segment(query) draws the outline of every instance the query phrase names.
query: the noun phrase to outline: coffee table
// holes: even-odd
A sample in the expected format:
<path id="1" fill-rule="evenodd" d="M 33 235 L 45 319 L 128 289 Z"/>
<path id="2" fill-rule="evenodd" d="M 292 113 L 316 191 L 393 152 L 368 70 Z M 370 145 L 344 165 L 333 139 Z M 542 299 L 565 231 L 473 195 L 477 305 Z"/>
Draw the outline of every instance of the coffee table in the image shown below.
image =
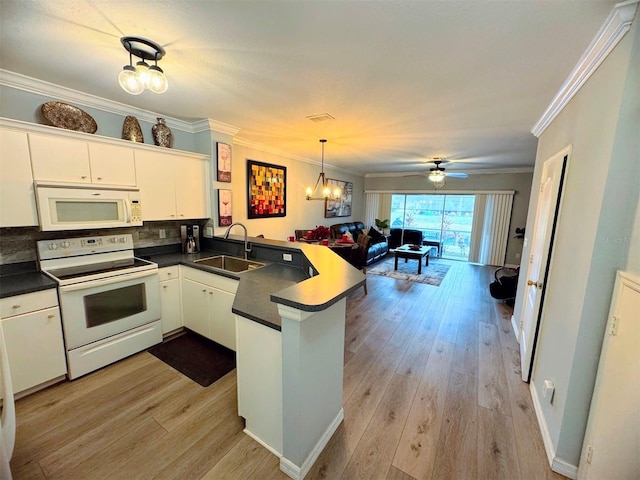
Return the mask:
<path id="1" fill-rule="evenodd" d="M 418 259 L 418 274 L 421 274 L 422 260 L 423 256 L 425 259 L 425 266 L 428 266 L 429 257 L 429 253 L 431 250 L 431 246 L 421 246 L 417 249 L 411 249 L 409 245 L 404 245 L 399 247 L 394 250 L 395 257 L 394 270 L 397 270 L 398 266 L 398 258 L 404 258 L 405 262 L 409 259 Z"/>

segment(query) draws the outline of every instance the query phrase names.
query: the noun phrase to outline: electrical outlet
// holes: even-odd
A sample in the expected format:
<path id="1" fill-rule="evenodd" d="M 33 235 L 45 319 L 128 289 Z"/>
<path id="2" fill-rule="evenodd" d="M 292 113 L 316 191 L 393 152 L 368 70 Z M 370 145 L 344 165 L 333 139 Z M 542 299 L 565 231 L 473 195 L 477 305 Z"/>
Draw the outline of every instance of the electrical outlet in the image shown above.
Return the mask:
<path id="1" fill-rule="evenodd" d="M 159 238 L 162 239 L 166 238 L 166 233 L 165 229 L 159 229 Z"/>
<path id="2" fill-rule="evenodd" d="M 292 261 L 292 255 L 287 253 L 283 253 L 283 261 L 287 261 L 290 262 Z"/>
<path id="3" fill-rule="evenodd" d="M 212 238 L 213 236 L 213 228 L 209 226 L 210 227 L 205 227 L 204 233 L 204 237 L 208 238 Z"/>

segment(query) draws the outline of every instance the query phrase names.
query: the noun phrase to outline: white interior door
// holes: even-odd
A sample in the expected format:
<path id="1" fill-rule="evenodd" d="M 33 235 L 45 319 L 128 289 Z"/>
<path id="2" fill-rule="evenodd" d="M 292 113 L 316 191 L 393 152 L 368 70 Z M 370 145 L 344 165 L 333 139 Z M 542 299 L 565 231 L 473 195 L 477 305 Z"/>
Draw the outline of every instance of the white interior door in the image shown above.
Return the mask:
<path id="1" fill-rule="evenodd" d="M 638 351 L 640 339 L 640 276 L 623 272 L 618 272 L 608 324 L 605 333 L 594 391 L 578 474 L 579 480 L 637 480 L 640 476 L 640 393 L 640 355 Z"/>
<path id="2" fill-rule="evenodd" d="M 520 347 L 522 379 L 527 382 L 530 378 L 536 337 L 538 331 L 542 301 L 544 296 L 544 289 L 552 247 L 553 235 L 560 207 L 562 184 L 570 147 L 567 147 L 544 162 L 533 233 L 530 238 L 532 243 L 526 274 L 527 283 L 520 323 Z"/>

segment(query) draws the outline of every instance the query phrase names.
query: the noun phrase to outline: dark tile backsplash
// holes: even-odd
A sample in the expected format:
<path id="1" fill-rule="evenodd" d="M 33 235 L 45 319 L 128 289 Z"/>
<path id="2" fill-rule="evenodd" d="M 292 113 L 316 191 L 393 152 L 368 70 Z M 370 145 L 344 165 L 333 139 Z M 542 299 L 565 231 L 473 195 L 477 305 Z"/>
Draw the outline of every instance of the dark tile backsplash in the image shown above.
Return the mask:
<path id="1" fill-rule="evenodd" d="M 135 248 L 142 248 L 176 244 L 180 244 L 180 225 L 186 223 L 178 221 L 162 221 L 160 222 L 147 222 L 141 227 L 89 230 L 78 230 L 58 232 L 42 232 L 36 227 L 22 227 L 0 228 L 0 264 L 10 264 L 37 260 L 36 242 L 41 240 L 115 234 L 122 233 L 132 233 Z M 188 223 L 192 225 L 199 224 L 202 232 L 207 222 L 206 220 L 195 220 Z M 159 233 L 161 229 L 165 230 L 166 238 L 161 239 Z"/>

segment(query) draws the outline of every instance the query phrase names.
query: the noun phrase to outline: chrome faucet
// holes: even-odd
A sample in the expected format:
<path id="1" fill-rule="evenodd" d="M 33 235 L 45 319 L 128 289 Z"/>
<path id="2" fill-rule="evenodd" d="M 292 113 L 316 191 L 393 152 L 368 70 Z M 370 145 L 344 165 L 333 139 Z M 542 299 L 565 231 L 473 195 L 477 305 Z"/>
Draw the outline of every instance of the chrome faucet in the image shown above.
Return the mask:
<path id="1" fill-rule="evenodd" d="M 224 239 L 228 239 L 229 234 L 232 227 L 236 226 L 241 226 L 244 230 L 244 259 L 248 261 L 248 255 L 251 251 L 251 248 L 248 243 L 248 235 L 246 226 L 242 223 L 236 222 L 237 223 L 232 223 L 227 229 L 224 235 Z"/>

